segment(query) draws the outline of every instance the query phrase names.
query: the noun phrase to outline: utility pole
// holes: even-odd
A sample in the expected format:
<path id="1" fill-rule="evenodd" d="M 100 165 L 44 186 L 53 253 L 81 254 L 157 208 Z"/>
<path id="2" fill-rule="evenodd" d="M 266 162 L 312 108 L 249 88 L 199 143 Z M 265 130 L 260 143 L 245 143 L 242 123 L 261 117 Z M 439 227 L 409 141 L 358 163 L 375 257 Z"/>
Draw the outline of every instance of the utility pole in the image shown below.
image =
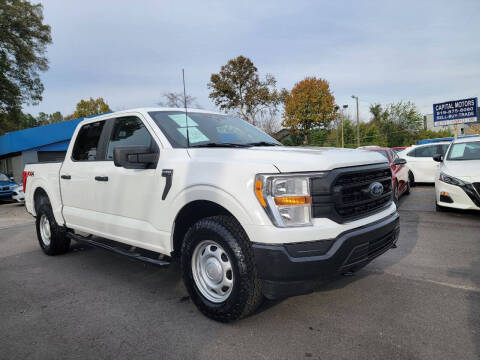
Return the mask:
<path id="1" fill-rule="evenodd" d="M 348 108 L 348 105 L 343 105 L 343 107 L 341 115 L 341 121 L 342 137 L 342 148 L 344 148 L 344 110 Z"/>
<path id="2" fill-rule="evenodd" d="M 351 97 L 355 99 L 356 99 L 356 108 L 357 126 L 357 147 L 360 147 L 360 134 L 359 117 L 359 101 L 358 96 L 352 95 Z"/>

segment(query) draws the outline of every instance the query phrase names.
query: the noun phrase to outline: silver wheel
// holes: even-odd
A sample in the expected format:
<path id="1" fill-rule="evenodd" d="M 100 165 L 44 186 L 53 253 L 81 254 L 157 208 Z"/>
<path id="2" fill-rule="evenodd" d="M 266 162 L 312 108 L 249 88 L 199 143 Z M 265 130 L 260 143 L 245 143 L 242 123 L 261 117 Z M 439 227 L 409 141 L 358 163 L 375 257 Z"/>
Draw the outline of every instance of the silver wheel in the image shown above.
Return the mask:
<path id="1" fill-rule="evenodd" d="M 227 253 L 219 244 L 211 240 L 204 240 L 197 245 L 193 253 L 191 262 L 193 278 L 198 289 L 205 298 L 214 303 L 221 303 L 228 299 L 233 289 L 233 271 L 231 263 Z"/>
<path id="2" fill-rule="evenodd" d="M 40 233 L 43 244 L 47 247 L 50 245 L 51 239 L 51 232 L 49 220 L 45 214 L 42 214 L 40 220 Z"/>

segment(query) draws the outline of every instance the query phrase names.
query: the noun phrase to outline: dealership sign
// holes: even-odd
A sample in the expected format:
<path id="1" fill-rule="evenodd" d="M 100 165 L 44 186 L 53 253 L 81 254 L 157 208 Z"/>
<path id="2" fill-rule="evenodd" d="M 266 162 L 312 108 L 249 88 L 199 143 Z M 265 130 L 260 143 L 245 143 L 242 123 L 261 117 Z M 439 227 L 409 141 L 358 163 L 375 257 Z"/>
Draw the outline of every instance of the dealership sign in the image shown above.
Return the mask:
<path id="1" fill-rule="evenodd" d="M 450 101 L 433 105 L 434 126 L 441 126 L 477 122 L 478 120 L 478 102 L 477 98 L 469 98 L 460 100 Z"/>

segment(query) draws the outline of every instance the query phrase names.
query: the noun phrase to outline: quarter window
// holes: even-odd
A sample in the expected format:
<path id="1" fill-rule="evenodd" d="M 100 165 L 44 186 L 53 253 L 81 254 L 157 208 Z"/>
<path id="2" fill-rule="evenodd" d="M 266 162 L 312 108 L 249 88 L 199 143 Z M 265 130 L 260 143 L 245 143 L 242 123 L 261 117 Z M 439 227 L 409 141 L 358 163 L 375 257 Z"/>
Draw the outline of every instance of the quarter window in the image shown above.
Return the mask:
<path id="1" fill-rule="evenodd" d="M 128 146 L 143 146 L 152 147 L 152 137 L 139 118 L 132 116 L 130 117 L 117 118 L 114 123 L 108 146 L 106 160 L 113 160 L 113 151 L 115 147 Z"/>
<path id="2" fill-rule="evenodd" d="M 72 153 L 72 159 L 76 161 L 93 161 L 97 160 L 97 152 L 99 141 L 105 121 L 100 121 L 91 123 L 82 126 L 78 133 Z"/>

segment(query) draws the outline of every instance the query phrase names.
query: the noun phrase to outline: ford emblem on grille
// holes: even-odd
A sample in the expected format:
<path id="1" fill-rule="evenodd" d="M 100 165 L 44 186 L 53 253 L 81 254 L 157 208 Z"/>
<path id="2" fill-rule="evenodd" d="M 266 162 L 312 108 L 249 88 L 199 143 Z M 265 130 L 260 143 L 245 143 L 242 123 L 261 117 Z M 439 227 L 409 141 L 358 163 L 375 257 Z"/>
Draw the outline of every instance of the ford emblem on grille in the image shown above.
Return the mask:
<path id="1" fill-rule="evenodd" d="M 379 197 L 383 194 L 384 188 L 382 184 L 378 182 L 375 182 L 371 183 L 368 190 L 371 198 L 377 198 Z"/>

